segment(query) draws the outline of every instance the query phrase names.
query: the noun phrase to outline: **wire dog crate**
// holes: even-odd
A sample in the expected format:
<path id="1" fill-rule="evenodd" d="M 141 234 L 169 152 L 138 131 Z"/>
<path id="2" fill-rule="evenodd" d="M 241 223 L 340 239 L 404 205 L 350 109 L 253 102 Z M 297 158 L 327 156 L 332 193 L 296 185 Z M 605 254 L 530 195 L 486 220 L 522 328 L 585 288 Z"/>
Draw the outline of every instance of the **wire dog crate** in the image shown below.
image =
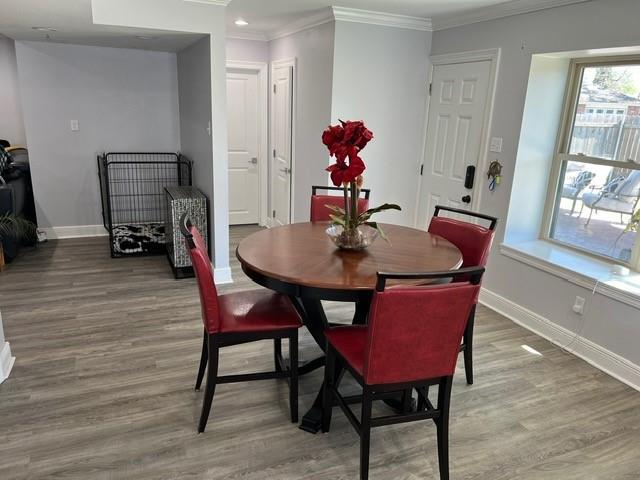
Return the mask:
<path id="1" fill-rule="evenodd" d="M 178 153 L 146 153 L 110 152 L 98 156 L 98 171 L 100 183 L 103 223 L 109 234 L 111 257 L 117 257 L 139 255 L 165 254 L 165 224 L 167 217 L 167 208 L 164 187 L 183 186 L 192 186 L 192 169 L 190 161 Z"/>

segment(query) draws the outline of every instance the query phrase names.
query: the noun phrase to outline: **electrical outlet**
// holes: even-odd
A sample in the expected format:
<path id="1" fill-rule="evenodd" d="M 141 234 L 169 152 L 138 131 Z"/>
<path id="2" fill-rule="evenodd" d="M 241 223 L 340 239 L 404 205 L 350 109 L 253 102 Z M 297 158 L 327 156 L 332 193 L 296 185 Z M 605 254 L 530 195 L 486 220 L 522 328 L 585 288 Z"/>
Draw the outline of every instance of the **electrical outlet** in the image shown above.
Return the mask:
<path id="1" fill-rule="evenodd" d="M 70 120 L 70 125 L 71 131 L 79 131 L 79 121 L 77 120 Z"/>
<path id="2" fill-rule="evenodd" d="M 572 308 L 572 309 L 576 314 L 581 315 L 584 313 L 585 298 L 578 296 L 576 296 L 574 304 Z"/>

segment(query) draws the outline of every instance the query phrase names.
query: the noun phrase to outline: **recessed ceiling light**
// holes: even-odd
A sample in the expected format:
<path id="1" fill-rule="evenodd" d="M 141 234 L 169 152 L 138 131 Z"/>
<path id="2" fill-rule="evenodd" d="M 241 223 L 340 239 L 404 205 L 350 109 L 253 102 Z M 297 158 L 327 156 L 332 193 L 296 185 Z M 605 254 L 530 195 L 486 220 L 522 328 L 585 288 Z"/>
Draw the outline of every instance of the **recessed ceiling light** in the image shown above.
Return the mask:
<path id="1" fill-rule="evenodd" d="M 53 28 L 47 27 L 32 27 L 33 30 L 45 32 L 57 32 L 57 30 Z"/>
<path id="2" fill-rule="evenodd" d="M 247 26 L 248 24 L 248 22 L 241 18 L 234 21 L 235 25 L 240 26 Z"/>
<path id="3" fill-rule="evenodd" d="M 154 36 L 140 35 L 136 35 L 135 38 L 141 40 L 156 40 L 159 38 Z"/>

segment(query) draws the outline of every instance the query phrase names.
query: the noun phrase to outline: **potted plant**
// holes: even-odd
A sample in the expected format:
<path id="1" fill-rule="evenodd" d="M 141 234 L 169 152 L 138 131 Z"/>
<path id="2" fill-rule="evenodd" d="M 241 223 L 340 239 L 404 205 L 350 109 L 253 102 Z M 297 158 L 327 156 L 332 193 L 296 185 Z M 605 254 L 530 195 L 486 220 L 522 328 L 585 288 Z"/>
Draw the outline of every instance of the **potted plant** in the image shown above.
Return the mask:
<path id="1" fill-rule="evenodd" d="M 373 133 L 367 129 L 363 121 L 341 121 L 338 125 L 330 126 L 323 132 L 322 141 L 336 161 L 326 169 L 329 173 L 334 186 L 342 186 L 344 190 L 344 208 L 326 205 L 333 213 L 331 217 L 333 226 L 327 229 L 327 233 L 339 248 L 353 250 L 360 250 L 366 248 L 374 241 L 378 234 L 383 238 L 388 241 L 383 231 L 378 223 L 370 220 L 373 214 L 386 210 L 402 210 L 398 205 L 386 203 L 378 207 L 358 212 L 358 200 L 364 180 L 362 174 L 367 168 L 359 154 L 373 138 Z"/>
<path id="2" fill-rule="evenodd" d="M 8 241 L 15 242 L 31 241 L 35 240 L 37 233 L 37 228 L 34 223 L 20 216 L 18 216 L 12 213 L 0 214 L 0 267 L 1 269 L 5 262 L 4 251 L 4 243 Z"/>

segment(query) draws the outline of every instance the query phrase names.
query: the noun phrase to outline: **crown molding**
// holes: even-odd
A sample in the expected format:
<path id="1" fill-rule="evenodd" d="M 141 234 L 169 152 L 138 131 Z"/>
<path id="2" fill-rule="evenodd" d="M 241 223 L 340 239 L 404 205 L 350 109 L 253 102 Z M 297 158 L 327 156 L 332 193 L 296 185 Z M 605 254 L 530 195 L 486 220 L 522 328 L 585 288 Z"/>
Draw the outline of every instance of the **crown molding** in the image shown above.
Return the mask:
<path id="1" fill-rule="evenodd" d="M 511 0 L 511 1 L 495 5 L 464 12 L 457 14 L 437 16 L 433 18 L 433 25 L 435 31 L 477 23 L 532 12 L 569 5 L 588 2 L 593 0 L 539 0 L 534 3 L 530 0 Z"/>
<path id="2" fill-rule="evenodd" d="M 357 23 L 361 23 L 399 28 L 426 31 L 432 31 L 432 26 L 431 19 L 427 18 L 401 15 L 365 10 L 331 6 L 334 19 L 337 21 L 341 21 Z"/>
<path id="3" fill-rule="evenodd" d="M 285 27 L 268 32 L 266 36 L 269 41 L 288 36 L 299 32 L 308 29 L 325 24 L 334 20 L 333 13 L 330 7 L 315 14 L 304 17 L 289 23 Z"/>
<path id="4" fill-rule="evenodd" d="M 334 21 L 341 21 L 399 28 L 423 31 L 432 31 L 431 20 L 428 18 L 416 17 L 340 7 L 333 6 L 322 10 L 317 13 L 291 22 L 282 28 L 263 33 L 255 31 L 227 32 L 227 38 L 261 41 L 270 41 L 281 38 Z M 209 1 L 207 0 L 185 0 L 189 1 Z"/>
<path id="5" fill-rule="evenodd" d="M 229 5 L 229 3 L 233 0 L 183 0 L 183 1 L 191 3 L 197 3 L 211 5 L 219 6 L 223 6 L 225 7 Z"/>
<path id="6" fill-rule="evenodd" d="M 268 36 L 264 32 L 247 30 L 249 31 L 227 31 L 226 38 L 244 40 L 265 42 L 269 40 Z"/>

